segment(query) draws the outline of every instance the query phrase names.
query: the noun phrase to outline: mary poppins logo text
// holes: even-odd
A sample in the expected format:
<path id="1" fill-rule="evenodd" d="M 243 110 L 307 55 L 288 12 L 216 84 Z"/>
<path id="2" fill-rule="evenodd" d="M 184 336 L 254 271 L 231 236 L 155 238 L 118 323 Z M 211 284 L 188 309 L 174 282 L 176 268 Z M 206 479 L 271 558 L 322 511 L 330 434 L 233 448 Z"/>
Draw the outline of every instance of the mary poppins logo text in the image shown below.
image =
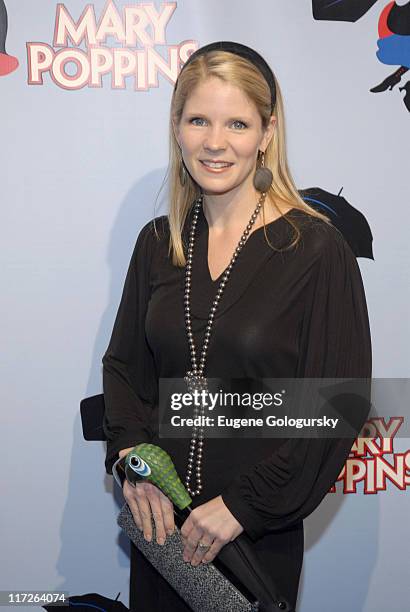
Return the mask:
<path id="1" fill-rule="evenodd" d="M 350 454 L 336 482 L 342 484 L 341 490 L 344 494 L 357 493 L 357 485 L 362 482 L 363 494 L 375 494 L 381 491 L 386 491 L 388 484 L 404 492 L 410 484 L 410 449 L 403 452 L 394 452 L 394 440 L 404 421 L 404 417 L 396 416 L 389 419 L 377 418 L 370 419 L 364 426 L 360 435 L 352 447 Z M 329 492 L 335 492 L 339 488 L 336 484 Z"/>
<path id="2" fill-rule="evenodd" d="M 62 89 L 75 90 L 85 87 L 101 88 L 106 85 L 114 89 L 126 89 L 129 82 L 136 91 L 145 91 L 158 86 L 158 74 L 174 84 L 178 76 L 180 63 L 185 63 L 188 58 L 199 46 L 196 41 L 186 40 L 178 44 L 168 44 L 166 38 L 167 27 L 177 6 L 177 2 L 164 2 L 158 11 L 152 2 L 128 5 L 120 11 L 113 1 L 109 1 L 98 17 L 93 4 L 86 5 L 80 17 L 75 21 L 64 4 L 57 4 L 56 11 L 53 45 L 42 42 L 27 42 L 28 68 L 28 84 L 33 85 L 45 85 L 50 77 Z M 157 51 L 155 46 L 161 46 L 162 54 Z"/>

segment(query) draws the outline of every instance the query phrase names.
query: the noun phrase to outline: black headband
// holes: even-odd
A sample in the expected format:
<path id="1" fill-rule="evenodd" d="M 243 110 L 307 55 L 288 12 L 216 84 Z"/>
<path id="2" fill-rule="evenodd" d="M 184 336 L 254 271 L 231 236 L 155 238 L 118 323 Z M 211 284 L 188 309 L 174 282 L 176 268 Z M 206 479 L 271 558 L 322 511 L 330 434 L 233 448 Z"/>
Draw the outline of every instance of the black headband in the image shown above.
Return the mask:
<path id="1" fill-rule="evenodd" d="M 189 57 L 182 68 L 181 72 L 191 61 L 199 56 L 214 50 L 226 51 L 240 56 L 249 61 L 259 69 L 269 86 L 271 94 L 271 111 L 272 113 L 276 102 L 276 92 L 275 79 L 272 70 L 260 54 L 251 48 L 242 44 L 230 41 L 218 41 L 204 46 L 198 49 L 193 53 Z M 177 81 L 174 86 L 177 87 Z"/>

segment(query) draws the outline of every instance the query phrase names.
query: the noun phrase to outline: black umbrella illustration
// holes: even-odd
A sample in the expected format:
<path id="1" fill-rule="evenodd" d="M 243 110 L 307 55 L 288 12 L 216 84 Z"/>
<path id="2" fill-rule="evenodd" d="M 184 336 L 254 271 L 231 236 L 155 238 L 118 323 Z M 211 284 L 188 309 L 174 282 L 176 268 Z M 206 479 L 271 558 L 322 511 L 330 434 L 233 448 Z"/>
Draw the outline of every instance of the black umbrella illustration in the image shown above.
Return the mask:
<path id="1" fill-rule="evenodd" d="M 373 238 L 370 227 L 364 215 L 350 204 L 341 195 L 342 187 L 337 195 L 328 192 L 318 187 L 313 187 L 299 191 L 301 196 L 308 205 L 327 216 L 335 227 L 341 232 L 356 256 L 374 259 L 373 255 L 372 244 Z"/>
<path id="2" fill-rule="evenodd" d="M 17 58 L 13 56 L 7 54 L 5 45 L 7 36 L 8 26 L 8 20 L 6 7 L 4 3 L 4 0 L 0 0 L 0 76 L 4 76 L 16 70 L 19 65 L 19 62 Z"/>
<path id="3" fill-rule="evenodd" d="M 129 612 L 129 609 L 121 602 L 117 600 L 120 594 L 118 594 L 116 600 L 110 599 L 96 593 L 91 593 L 78 596 L 69 596 L 68 601 L 69 607 L 78 612 Z M 51 605 L 41 606 L 48 611 L 61 610 L 62 608 L 61 604 L 59 605 Z"/>
<path id="4" fill-rule="evenodd" d="M 340 0 L 336 1 L 328 0 L 312 0 L 313 19 L 319 20 L 340 21 L 355 22 L 368 12 L 368 10 L 379 0 Z"/>
<path id="5" fill-rule="evenodd" d="M 81 400 L 80 405 L 80 409 L 82 424 L 84 439 L 88 441 L 94 441 L 107 440 L 103 429 L 103 421 L 105 409 L 104 396 L 103 394 L 99 394 Z"/>

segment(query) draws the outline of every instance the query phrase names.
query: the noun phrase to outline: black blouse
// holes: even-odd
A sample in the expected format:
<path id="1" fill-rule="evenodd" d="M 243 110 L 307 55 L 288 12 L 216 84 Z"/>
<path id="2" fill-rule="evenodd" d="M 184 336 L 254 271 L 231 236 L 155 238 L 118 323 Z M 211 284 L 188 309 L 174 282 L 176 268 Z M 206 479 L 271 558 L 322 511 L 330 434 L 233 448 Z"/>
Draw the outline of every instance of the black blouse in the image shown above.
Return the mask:
<path id="1" fill-rule="evenodd" d="M 292 237 L 292 228 L 286 218 L 293 218 L 301 230 L 302 239 L 296 248 L 278 253 L 267 244 L 262 226 L 251 233 L 234 265 L 216 312 L 207 353 L 206 376 L 220 378 L 282 378 L 302 377 L 371 378 L 371 344 L 367 309 L 361 274 L 355 257 L 339 230 L 299 210 L 293 209 L 267 226 L 268 237 L 275 247 L 284 247 Z M 168 255 L 169 230 L 167 215 L 155 218 L 159 239 L 155 235 L 152 220 L 141 229 L 132 256 L 110 342 L 103 359 L 103 384 L 106 410 L 104 428 L 107 438 L 106 471 L 110 473 L 118 451 L 144 441 L 160 445 L 170 454 L 183 481 L 186 473 L 189 440 L 158 438 L 158 378 L 184 377 L 191 364 L 185 327 L 183 298 L 185 270 L 172 265 Z M 349 453 L 354 439 L 232 439 L 205 439 L 202 467 L 203 493 L 193 499 L 193 508 L 220 494 L 225 504 L 253 541 L 296 526 L 315 509 L 334 483 Z M 222 276 L 212 281 L 208 266 L 209 227 L 202 210 L 196 230 L 192 276 L 191 304 L 192 324 L 198 359 L 211 305 Z M 192 210 L 184 226 L 183 239 L 186 246 Z"/>

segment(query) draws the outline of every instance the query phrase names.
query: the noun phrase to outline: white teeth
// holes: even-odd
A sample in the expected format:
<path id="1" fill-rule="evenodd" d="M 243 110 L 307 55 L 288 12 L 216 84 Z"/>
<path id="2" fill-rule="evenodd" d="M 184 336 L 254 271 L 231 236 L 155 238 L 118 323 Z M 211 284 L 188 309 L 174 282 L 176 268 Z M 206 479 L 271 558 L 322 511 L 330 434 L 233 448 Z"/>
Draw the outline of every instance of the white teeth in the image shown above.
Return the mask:
<path id="1" fill-rule="evenodd" d="M 202 161 L 203 164 L 209 167 L 214 168 L 218 168 L 227 167 L 231 165 L 230 163 L 216 163 L 214 162 Z"/>

